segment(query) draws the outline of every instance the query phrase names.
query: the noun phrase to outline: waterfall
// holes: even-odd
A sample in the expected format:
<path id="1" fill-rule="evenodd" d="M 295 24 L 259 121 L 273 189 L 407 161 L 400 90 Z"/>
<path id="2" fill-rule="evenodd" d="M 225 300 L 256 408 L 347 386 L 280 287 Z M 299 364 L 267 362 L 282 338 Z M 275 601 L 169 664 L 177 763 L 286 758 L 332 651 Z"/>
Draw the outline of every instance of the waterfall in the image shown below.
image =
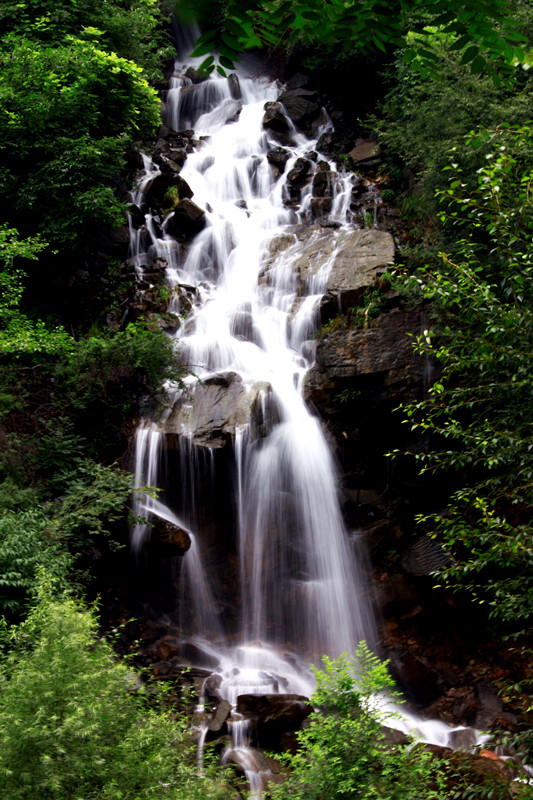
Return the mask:
<path id="1" fill-rule="evenodd" d="M 319 420 L 308 410 L 302 396 L 303 381 L 315 355 L 312 334 L 319 324 L 319 305 L 335 255 L 335 239 L 358 226 L 349 213 L 351 180 L 315 150 L 323 126 L 308 139 L 287 120 L 287 164 L 281 175 L 272 168 L 266 154 L 280 143 L 262 124 L 265 103 L 277 100 L 279 86 L 265 77 L 252 77 L 243 70 L 231 82 L 217 75 L 194 85 L 184 71 L 198 62 L 177 63 L 167 100 L 166 123 L 177 132 L 193 127 L 196 146 L 186 159 L 179 176 L 191 187 L 195 204 L 205 211 L 206 225 L 187 248 L 179 246 L 168 231 L 172 213 L 162 223 L 162 232 L 146 218 L 146 248 L 166 259 L 169 286 L 194 288 L 194 305 L 174 336 L 181 362 L 190 370 L 181 387 L 168 387 L 172 400 L 160 419 L 144 421 L 137 434 L 136 483 L 163 487 L 162 499 L 139 498 L 137 512 L 148 519 L 134 528 L 133 547 L 140 549 L 155 517 L 172 521 L 191 534 L 191 547 L 183 557 L 180 635 L 189 642 L 221 678 L 220 694 L 234 705 L 239 694 L 284 692 L 309 695 L 314 688 L 309 663 L 319 664 L 321 655 L 352 653 L 361 638 L 375 645 L 375 625 L 367 586 L 342 518 L 338 500 L 336 467 Z M 331 231 L 333 250 L 316 264 L 313 274 L 303 277 L 296 267 L 302 227 L 314 221 L 309 186 L 302 189 L 297 203 L 287 178 L 299 159 L 307 155 L 313 171 L 330 171 L 331 210 L 320 222 Z M 235 495 L 233 529 L 223 542 L 215 536 L 202 541 L 202 522 L 221 464 Z M 220 609 L 224 593 L 210 562 L 219 549 L 228 554 L 235 572 L 235 611 L 230 625 Z M 230 401 L 218 421 L 216 437 L 206 427 L 201 403 L 219 399 L 229 392 Z M 172 463 L 179 476 L 171 486 L 160 471 L 169 438 L 179 454 Z M 135 201 L 142 207 L 142 193 L 159 172 L 148 158 Z M 234 750 L 246 747 L 245 724 L 234 720 Z M 131 256 L 136 266 L 143 263 L 138 236 Z M 231 457 L 220 457 L 230 439 Z"/>

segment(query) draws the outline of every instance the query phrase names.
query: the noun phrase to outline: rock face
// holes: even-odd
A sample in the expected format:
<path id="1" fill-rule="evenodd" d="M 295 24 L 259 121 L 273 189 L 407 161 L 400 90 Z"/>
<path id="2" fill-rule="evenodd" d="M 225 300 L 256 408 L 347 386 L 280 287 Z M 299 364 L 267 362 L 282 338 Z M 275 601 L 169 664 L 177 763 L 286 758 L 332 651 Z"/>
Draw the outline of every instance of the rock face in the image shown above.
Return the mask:
<path id="1" fill-rule="evenodd" d="M 394 260 L 394 241 L 388 232 L 375 229 L 364 230 L 340 231 L 324 228 L 317 224 L 293 229 L 274 238 L 269 245 L 269 256 L 262 271 L 262 280 L 269 283 L 269 274 L 277 259 L 283 252 L 297 243 L 299 255 L 294 260 L 293 269 L 298 282 L 299 294 L 306 294 L 311 288 L 312 281 L 327 263 L 332 260 L 325 296 L 322 301 L 322 320 L 327 319 L 359 301 L 364 291 L 374 285 L 380 276 Z"/>
<path id="2" fill-rule="evenodd" d="M 170 208 L 175 205 L 178 199 L 192 198 L 194 193 L 190 187 L 184 179 L 170 171 L 169 173 L 157 175 L 148 188 L 145 195 L 145 201 L 148 207 L 155 209 Z"/>
<path id="3" fill-rule="evenodd" d="M 419 309 L 395 309 L 381 316 L 366 330 L 350 329 L 334 331 L 318 343 L 315 366 L 309 371 L 306 382 L 306 397 L 319 406 L 349 385 L 350 389 L 372 392 L 373 400 L 385 400 L 404 401 L 417 396 L 424 384 L 426 362 L 413 351 L 412 334 L 422 331 L 425 318 L 423 310 Z"/>
<path id="4" fill-rule="evenodd" d="M 170 445 L 177 444 L 176 438 L 180 434 L 189 434 L 194 444 L 212 449 L 222 448 L 233 441 L 237 427 L 252 421 L 259 427 L 263 424 L 263 418 L 261 398 L 268 396 L 271 390 L 269 384 L 258 382 L 248 389 L 236 373 L 230 372 L 210 377 L 200 384 L 195 386 L 191 393 L 183 396 L 177 402 L 162 429 Z"/>
<path id="5" fill-rule="evenodd" d="M 392 237 L 388 232 L 375 229 L 346 231 L 337 232 L 328 230 L 323 231 L 315 226 L 310 228 L 307 235 L 309 243 L 295 263 L 295 268 L 298 272 L 302 281 L 308 284 L 329 258 L 334 257 L 327 283 L 327 294 L 323 301 L 323 307 L 332 302 L 338 311 L 340 298 L 343 309 L 358 302 L 364 290 L 370 287 L 394 260 L 394 243 Z M 318 238 L 314 238 L 313 234 L 318 234 Z"/>

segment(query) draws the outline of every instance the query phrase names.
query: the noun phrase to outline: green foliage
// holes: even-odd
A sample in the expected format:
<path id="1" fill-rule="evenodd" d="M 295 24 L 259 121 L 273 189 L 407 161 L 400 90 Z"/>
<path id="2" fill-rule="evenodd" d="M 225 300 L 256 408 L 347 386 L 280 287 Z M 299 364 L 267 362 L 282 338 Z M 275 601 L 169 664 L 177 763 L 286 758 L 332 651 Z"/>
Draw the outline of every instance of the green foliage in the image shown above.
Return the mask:
<path id="1" fill-rule="evenodd" d="M 46 246 L 39 236 L 20 240 L 17 229 L 9 228 L 5 225 L 0 225 L 0 353 L 7 352 L 14 354 L 42 352 L 47 353 L 60 352 L 68 348 L 71 338 L 61 329 L 49 331 L 41 321 L 32 322 L 19 308 L 24 288 L 24 272 L 19 265 L 25 261 L 38 260 L 38 255 Z M 0 399 L 0 407 L 9 404 L 8 395 L 3 395 Z"/>
<path id="2" fill-rule="evenodd" d="M 41 508 L 36 508 L 31 510 L 3 513 L 0 517 L 0 613 L 11 619 L 20 616 L 35 590 L 39 570 L 44 569 L 51 575 L 65 583 L 70 560 L 61 541 L 53 537 L 48 529 L 48 521 Z"/>
<path id="3" fill-rule="evenodd" d="M 117 225 L 123 221 L 123 204 L 118 201 L 110 187 L 113 177 L 123 166 L 123 153 L 132 140 L 154 129 L 159 122 L 159 102 L 155 91 L 149 87 L 140 66 L 112 52 L 107 52 L 91 43 L 71 36 L 55 44 L 42 44 L 12 34 L 4 38 L 0 52 L 0 190 L 2 198 L 0 209 L 5 217 L 26 233 L 42 235 L 54 248 L 72 249 L 80 238 L 96 225 Z"/>
<path id="4" fill-rule="evenodd" d="M 139 685 L 137 677 L 122 663 L 116 662 L 109 644 L 98 637 L 96 615 L 69 597 L 54 598 L 46 585 L 39 590 L 38 601 L 24 625 L 15 632 L 15 646 L 4 660 L 1 679 L 3 684 L 0 700 L 0 770 L 4 794 L 12 800 L 27 800 L 38 796 L 40 800 L 147 800 L 152 797 L 173 800 L 216 800 L 227 787 L 198 774 L 194 762 L 194 746 L 187 732 L 186 718 L 172 720 L 153 696 L 147 704 L 147 693 Z"/>
<path id="5" fill-rule="evenodd" d="M 101 49 L 134 61 L 152 73 L 157 74 L 162 49 L 167 44 L 162 29 L 164 20 L 157 0 L 109 0 L 103 3 L 98 0 L 4 0 L 0 9 L 0 25 L 5 33 L 12 33 L 24 38 L 28 37 L 40 44 L 62 44 L 66 36 L 74 36 L 96 45 Z"/>
<path id="6" fill-rule="evenodd" d="M 531 357 L 533 350 L 533 203 L 530 189 L 533 178 L 533 131 L 528 127 L 484 131 L 469 138 L 467 148 L 488 147 L 484 166 L 478 170 L 476 187 L 467 186 L 456 163 L 452 163 L 450 188 L 441 196 L 445 201 L 444 223 L 460 233 L 455 260 L 443 254 L 440 264 L 415 275 L 422 295 L 432 301 L 435 311 L 434 326 L 418 339 L 418 349 L 436 360 L 440 374 L 427 399 L 406 408 L 412 428 L 435 433 L 432 451 L 416 454 L 423 472 L 456 471 L 460 487 L 450 498 L 447 512 L 418 518 L 435 531 L 456 558 L 441 576 L 449 586 L 466 586 L 480 602 L 488 602 L 491 616 L 505 623 L 509 633 L 528 629 L 533 611 L 533 436 L 533 421 Z"/>
<path id="7" fill-rule="evenodd" d="M 434 35 L 433 48 L 437 56 L 442 80 L 435 81 L 412 70 L 410 64 L 404 62 L 404 51 L 399 51 L 387 76 L 390 88 L 384 99 L 378 116 L 372 122 L 379 133 L 381 143 L 385 145 L 390 187 L 399 197 L 404 215 L 410 219 L 426 221 L 435 229 L 433 219 L 438 213 L 434 198 L 436 189 L 446 189 L 447 183 L 444 168 L 449 164 L 449 148 L 456 147 L 455 161 L 463 168 L 463 176 L 474 183 L 476 179 L 476 170 L 483 166 L 488 149 L 483 146 L 476 152 L 469 148 L 464 150 L 464 138 L 472 128 L 493 128 L 502 124 L 519 125 L 526 123 L 531 116 L 533 86 L 528 70 L 518 69 L 512 88 L 496 87 L 489 76 L 470 73 L 462 62 L 460 52 L 449 50 L 447 37 Z M 515 11 L 516 16 L 523 23 L 525 36 L 531 15 L 529 7 L 520 3 Z M 445 245 L 449 248 L 451 236 Z"/>
<path id="8" fill-rule="evenodd" d="M 393 3 L 384 4 L 378 0 L 359 2 L 304 0 L 293 2 L 286 0 L 232 0 L 222 5 L 212 0 L 177 0 L 177 13 L 184 20 L 196 19 L 210 28 L 196 41 L 194 56 L 208 55 L 200 68 L 209 73 L 215 68 L 223 75 L 226 69 L 233 69 L 239 53 L 244 49 L 262 44 L 270 48 L 288 47 L 296 41 L 306 41 L 323 47 L 334 43 L 344 51 L 356 48 L 361 52 L 388 51 L 394 47 L 404 47 L 404 61 L 424 76 L 437 74 L 439 57 L 432 47 L 435 33 L 447 37 L 447 48 L 458 50 L 474 75 L 484 71 L 499 81 L 502 74 L 506 80 L 513 73 L 513 64 L 525 62 L 526 52 L 522 46 L 524 39 L 506 0 L 457 0 L 445 3 L 440 0 L 397 0 Z"/>
<path id="9" fill-rule="evenodd" d="M 292 770 L 287 781 L 272 791 L 273 800 L 320 800 L 324 798 L 348 800 L 370 800 L 375 797 L 384 800 L 409 800 L 421 797 L 442 800 L 446 795 L 442 780 L 437 773 L 437 762 L 426 752 L 406 746 L 393 747 L 387 743 L 382 714 L 379 710 L 379 694 L 392 692 L 392 682 L 385 665 L 362 643 L 358 649 L 354 660 L 345 655 L 335 660 L 324 658 L 324 670 L 315 670 L 318 685 L 311 701 L 320 709 L 311 715 L 309 727 L 297 734 L 300 746 L 298 752 L 286 758 Z"/>
<path id="10" fill-rule="evenodd" d="M 96 431 L 111 427 L 120 427 L 121 421 L 146 397 L 157 398 L 165 378 L 179 379 L 179 372 L 177 368 L 171 340 L 161 331 L 141 323 L 127 325 L 126 330 L 113 334 L 93 336 L 80 340 L 67 358 L 59 361 L 53 371 L 56 385 L 55 404 L 62 414 L 65 410 L 75 420 L 84 421 L 85 432 L 89 419 Z"/>
<path id="11" fill-rule="evenodd" d="M 21 617 L 37 588 L 39 570 L 43 569 L 64 585 L 88 581 L 87 575 L 81 571 L 85 559 L 91 554 L 93 546 L 103 537 L 110 537 L 115 522 L 125 516 L 133 488 L 133 476 L 114 465 L 104 466 L 80 455 L 69 460 L 66 454 L 58 465 L 61 472 L 55 475 L 54 489 L 64 486 L 64 494 L 51 502 L 39 502 L 37 491 L 19 489 L 9 478 L 0 485 L 0 500 L 3 506 L 0 510 L 0 613 L 10 618 Z M 50 493 L 50 485 L 40 492 L 45 496 Z"/>

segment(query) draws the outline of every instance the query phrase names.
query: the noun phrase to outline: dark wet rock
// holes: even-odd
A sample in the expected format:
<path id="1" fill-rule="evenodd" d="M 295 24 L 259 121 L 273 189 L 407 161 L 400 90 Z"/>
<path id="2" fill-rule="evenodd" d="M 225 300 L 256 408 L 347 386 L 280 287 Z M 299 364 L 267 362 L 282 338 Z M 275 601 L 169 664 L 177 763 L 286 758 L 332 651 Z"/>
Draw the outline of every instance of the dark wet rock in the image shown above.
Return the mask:
<path id="1" fill-rule="evenodd" d="M 331 212 L 332 206 L 332 197 L 312 197 L 310 206 L 313 219 L 319 223 L 327 219 L 327 215 Z"/>
<path id="2" fill-rule="evenodd" d="M 179 199 L 188 198 L 192 198 L 194 193 L 185 180 L 171 170 L 169 172 L 155 176 L 145 192 L 145 203 L 151 208 L 158 210 L 166 208 L 172 208 Z"/>
<path id="3" fill-rule="evenodd" d="M 319 341 L 316 353 L 316 362 L 306 377 L 306 397 L 320 407 L 348 385 L 351 391 L 365 391 L 374 403 L 385 401 L 395 403 L 414 399 L 420 395 L 425 383 L 426 362 L 413 349 L 412 336 L 422 330 L 425 323 L 425 311 L 420 307 L 415 309 L 395 309 L 381 316 L 366 330 L 348 329 L 335 331 Z"/>
<path id="4" fill-rule="evenodd" d="M 204 670 L 215 669 L 218 665 L 218 659 L 214 656 L 206 652 L 192 642 L 184 642 L 180 644 L 179 657 L 179 661 L 182 666 L 194 665 L 195 670 L 198 674 L 198 680 L 194 680 L 199 693 L 205 679 L 210 673 Z"/>
<path id="5" fill-rule="evenodd" d="M 276 147 L 268 151 L 266 156 L 269 163 L 278 170 L 279 174 L 283 174 L 287 162 L 290 157 L 290 152 L 284 148 L 280 147 Z"/>
<path id="6" fill-rule="evenodd" d="M 130 149 L 125 152 L 125 159 L 127 167 L 132 170 L 142 170 L 144 166 L 143 158 L 141 153 L 136 150 Z"/>
<path id="7" fill-rule="evenodd" d="M 240 695 L 237 700 L 237 712 L 247 718 L 253 719 L 256 726 L 258 743 L 261 748 L 281 751 L 281 738 L 284 733 L 299 730 L 303 722 L 312 713 L 313 709 L 307 698 L 299 695 L 270 694 L 268 695 Z"/>
<path id="8" fill-rule="evenodd" d="M 252 385 L 251 389 L 247 389 L 239 375 L 229 372 L 213 376 L 194 386 L 187 394 L 178 400 L 163 427 L 164 432 L 170 440 L 169 445 L 178 443 L 176 436 L 181 433 L 189 433 L 194 444 L 215 449 L 221 448 L 233 441 L 237 427 L 250 422 L 261 410 L 261 393 L 269 391 L 269 384 L 258 382 Z"/>
<path id="9" fill-rule="evenodd" d="M 171 636 L 166 636 L 155 643 L 154 647 L 157 657 L 161 661 L 168 661 L 179 655 L 180 648 L 175 637 Z"/>
<path id="10" fill-rule="evenodd" d="M 283 782 L 284 776 L 281 765 L 276 760 L 271 757 L 266 755 L 259 750 L 253 748 L 239 749 L 228 749 L 225 753 L 223 759 L 223 763 L 233 767 L 238 775 L 244 776 L 246 772 L 254 772 L 258 785 L 254 789 L 260 789 L 262 794 L 267 791 L 269 784 L 274 784 Z"/>
<path id="11" fill-rule="evenodd" d="M 387 616 L 392 615 L 396 617 L 400 617 L 411 609 L 420 602 L 420 593 L 407 576 L 402 573 L 389 574 L 385 573 L 382 580 L 376 582 L 373 588 L 373 597 L 376 610 L 380 613 Z"/>
<path id="12" fill-rule="evenodd" d="M 387 744 L 396 746 L 400 745 L 401 746 L 407 745 L 410 741 L 408 736 L 403 732 L 393 728 L 386 726 L 382 726 L 381 728 L 384 735 L 384 742 Z"/>
<path id="13" fill-rule="evenodd" d="M 339 144 L 339 136 L 333 131 L 327 131 L 322 134 L 318 140 L 316 147 L 318 151 L 327 155 L 331 155 L 334 154 Z"/>
<path id="14" fill-rule="evenodd" d="M 148 281 L 152 285 L 161 285 L 165 282 L 166 276 L 167 261 L 163 258 L 156 258 L 149 261 L 145 266 L 143 274 L 144 281 Z"/>
<path id="15" fill-rule="evenodd" d="M 163 549 L 173 555 L 182 555 L 189 549 L 191 542 L 189 535 L 179 527 L 163 519 L 156 518 L 152 525 L 152 530 L 150 540 L 150 546 L 155 546 L 159 549 Z"/>
<path id="16" fill-rule="evenodd" d="M 226 722 L 232 710 L 232 704 L 225 700 L 221 700 L 218 705 L 208 724 L 208 730 L 212 733 L 218 733 L 225 732 L 227 728 Z"/>
<path id="17" fill-rule="evenodd" d="M 204 682 L 202 687 L 202 691 L 205 696 L 208 700 L 212 698 L 219 699 L 220 695 L 219 689 L 222 682 L 222 677 L 218 674 L 212 674 Z"/>
<path id="18" fill-rule="evenodd" d="M 443 688 L 441 677 L 438 672 L 427 664 L 421 659 L 405 648 L 399 648 L 389 651 L 390 667 L 393 676 L 408 697 L 421 707 L 429 705 L 443 692 Z"/>
<path id="19" fill-rule="evenodd" d="M 236 73 L 232 73 L 227 77 L 229 87 L 230 89 L 231 97 L 236 100 L 241 100 L 242 96 L 240 84 L 239 79 Z"/>
<path id="20" fill-rule="evenodd" d="M 292 187 L 300 189 L 307 183 L 310 177 L 312 167 L 312 163 L 308 160 L 304 158 L 298 158 L 293 166 L 287 175 L 287 181 Z"/>
<path id="21" fill-rule="evenodd" d="M 127 211 L 131 219 L 131 223 L 134 229 L 137 229 L 143 225 L 145 221 L 145 216 L 139 207 L 135 204 L 132 203 L 127 206 Z"/>
<path id="22" fill-rule="evenodd" d="M 179 201 L 174 209 L 174 213 L 169 219 L 167 223 L 167 229 L 170 234 L 177 237 L 182 236 L 191 237 L 198 233 L 205 227 L 206 221 L 205 211 L 195 204 L 192 200 L 186 198 Z"/>
<path id="23" fill-rule="evenodd" d="M 170 153 L 173 160 L 176 163 L 181 167 L 182 167 L 187 157 L 187 152 L 185 148 L 170 149 Z"/>
<path id="24" fill-rule="evenodd" d="M 354 148 L 347 154 L 354 164 L 356 168 L 361 168 L 375 166 L 380 161 L 380 147 L 375 139 L 363 139 L 361 138 L 356 140 Z"/>
<path id="25" fill-rule="evenodd" d="M 495 796 L 502 800 L 510 800 L 524 796 L 524 800 L 528 794 L 527 790 L 522 794 L 522 787 L 514 782 L 521 770 L 511 761 L 504 761 L 489 750 L 481 750 L 480 754 L 474 754 L 430 744 L 419 744 L 415 747 L 431 752 L 444 766 L 443 772 L 446 782 L 446 794 L 452 796 L 462 793 L 465 786 L 471 787 L 472 797 L 474 797 L 475 788 L 479 786 L 479 796 L 483 796 L 488 785 Z"/>
<path id="26" fill-rule="evenodd" d="M 187 78 L 195 85 L 202 83 L 207 80 L 209 76 L 206 73 L 198 71 L 191 66 L 186 71 L 184 74 L 186 78 Z"/>
<path id="27" fill-rule="evenodd" d="M 319 168 L 313 177 L 312 186 L 312 193 L 315 198 L 332 198 L 339 185 L 339 177 L 337 173 L 330 170 L 330 166 L 320 161 Z"/>
<path id="28" fill-rule="evenodd" d="M 284 91 L 277 100 L 282 103 L 287 115 L 293 122 L 297 126 L 302 127 L 305 123 L 310 122 L 320 113 L 320 107 L 316 100 L 316 93 L 302 88 L 291 88 Z"/>
<path id="29" fill-rule="evenodd" d="M 264 107 L 265 113 L 262 121 L 263 127 L 277 133 L 288 134 L 291 130 L 291 125 L 280 103 L 278 102 L 267 102 Z"/>
<path id="30" fill-rule="evenodd" d="M 180 315 L 185 316 L 189 313 L 197 297 L 198 292 L 197 288 L 183 284 L 177 284 L 174 289 L 174 297 L 177 306 L 177 310 Z"/>

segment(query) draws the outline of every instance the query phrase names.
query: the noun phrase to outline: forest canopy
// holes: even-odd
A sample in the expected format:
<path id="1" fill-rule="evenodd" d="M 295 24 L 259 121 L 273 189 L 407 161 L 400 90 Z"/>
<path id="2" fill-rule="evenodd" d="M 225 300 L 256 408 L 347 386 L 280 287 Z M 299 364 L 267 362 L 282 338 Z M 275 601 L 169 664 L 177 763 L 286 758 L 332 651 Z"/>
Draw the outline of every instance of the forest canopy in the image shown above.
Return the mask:
<path id="1" fill-rule="evenodd" d="M 177 7 L 178 18 L 197 21 L 203 29 L 193 53 L 196 57 L 208 54 L 201 67 L 208 73 L 216 69 L 223 75 L 226 69 L 233 69 L 241 51 L 251 47 L 262 46 L 289 49 L 302 40 L 323 48 L 334 43 L 344 51 L 355 48 L 364 54 L 376 50 L 390 53 L 395 48 L 402 48 L 404 62 L 424 75 L 439 73 L 439 56 L 433 47 L 432 40 L 436 31 L 447 39 L 447 47 L 462 53 L 462 63 L 469 66 L 473 73 L 489 72 L 497 85 L 511 77 L 514 63 L 526 61 L 525 37 L 514 17 L 511 4 L 505 0 L 398 0 L 389 3 L 378 0 L 357 0 L 353 2 L 308 0 L 260 0 L 253 2 L 235 0 L 222 4 L 212 0 L 179 0 Z"/>

